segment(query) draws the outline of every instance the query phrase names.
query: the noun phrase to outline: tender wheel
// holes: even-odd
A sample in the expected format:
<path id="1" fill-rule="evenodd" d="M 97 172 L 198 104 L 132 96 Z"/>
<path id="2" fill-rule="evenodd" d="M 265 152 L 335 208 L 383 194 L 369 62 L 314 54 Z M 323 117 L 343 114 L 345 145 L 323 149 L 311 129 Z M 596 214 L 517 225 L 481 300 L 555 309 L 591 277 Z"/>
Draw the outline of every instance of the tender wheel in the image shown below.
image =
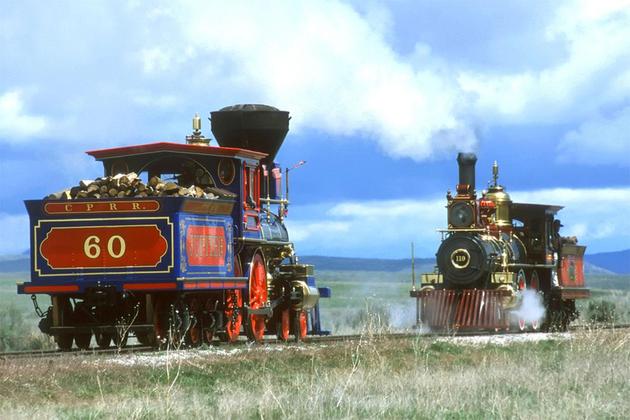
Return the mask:
<path id="1" fill-rule="evenodd" d="M 169 346 L 179 348 L 184 342 L 189 331 L 190 325 L 190 317 L 188 307 L 185 303 L 179 301 L 173 302 L 168 299 L 158 299 L 155 307 L 153 320 L 156 343 L 161 346 Z"/>
<path id="2" fill-rule="evenodd" d="M 155 338 L 155 334 L 151 333 L 138 333 L 137 332 L 136 337 L 139 343 L 145 346 L 155 346 L 156 343 Z"/>
<path id="3" fill-rule="evenodd" d="M 121 348 L 125 347 L 127 344 L 128 339 L 129 335 L 128 331 L 120 329 L 113 336 L 113 340 L 116 347 Z"/>
<path id="4" fill-rule="evenodd" d="M 276 334 L 278 339 L 282 341 L 288 341 L 290 333 L 290 313 L 289 309 L 285 309 L 281 311 L 279 318 L 276 323 Z"/>
<path id="5" fill-rule="evenodd" d="M 306 311 L 293 312 L 292 323 L 292 333 L 296 342 L 302 341 L 306 337 L 308 330 L 307 332 L 308 327 L 307 322 L 307 315 Z"/>
<path id="6" fill-rule="evenodd" d="M 173 347 L 179 348 L 187 342 L 190 329 L 192 324 L 191 321 L 190 312 L 188 306 L 182 301 L 177 301 L 170 307 L 169 318 L 169 330 L 170 342 Z"/>
<path id="7" fill-rule="evenodd" d="M 70 351 L 72 347 L 73 341 L 73 335 L 71 334 L 60 334 L 55 336 L 55 339 L 60 350 L 65 351 Z"/>
<path id="8" fill-rule="evenodd" d="M 59 323 L 60 326 L 70 326 L 73 314 L 71 305 L 68 298 L 64 297 L 57 297 L 57 303 L 59 306 L 58 310 L 60 318 Z M 72 333 L 63 333 L 55 335 L 55 340 L 60 350 L 65 351 L 70 351 L 72 347 L 74 336 Z"/>
<path id="9" fill-rule="evenodd" d="M 199 314 L 200 314 L 201 305 L 196 297 L 190 300 L 189 309 L 190 325 L 188 333 L 186 337 L 186 343 L 192 347 L 196 347 L 200 345 L 202 341 L 202 327 Z"/>
<path id="10" fill-rule="evenodd" d="M 259 309 L 264 307 L 267 303 L 268 294 L 267 283 L 267 273 L 263 259 L 260 254 L 256 254 L 253 259 L 249 279 L 249 307 L 252 309 Z M 248 315 L 247 334 L 249 339 L 260 343 L 264 338 L 266 319 L 266 315 Z"/>
<path id="11" fill-rule="evenodd" d="M 112 333 L 107 333 L 99 332 L 95 334 L 95 339 L 98 346 L 98 347 L 102 349 L 106 349 L 110 347 L 112 339 Z"/>
<path id="12" fill-rule="evenodd" d="M 207 315 L 203 317 L 202 334 L 202 339 L 205 344 L 211 344 L 213 340 L 217 327 L 217 321 L 214 316 L 215 315 Z M 218 305 L 218 302 L 216 298 L 208 298 L 205 303 L 205 312 L 208 314 L 214 313 Z"/>
<path id="13" fill-rule="evenodd" d="M 89 310 L 83 303 L 79 303 L 75 305 L 75 307 L 72 316 L 74 325 L 79 327 L 87 324 L 89 319 Z M 74 338 L 77 346 L 78 347 L 83 350 L 88 350 L 90 347 L 91 339 L 92 335 L 91 332 L 83 332 L 81 333 L 76 333 Z"/>
<path id="14" fill-rule="evenodd" d="M 155 304 L 153 313 L 154 341 L 158 346 L 164 345 L 168 342 L 169 336 L 169 311 L 170 303 L 168 300 L 161 298 L 157 298 Z"/>
<path id="15" fill-rule="evenodd" d="M 83 333 L 75 335 L 75 342 L 77 346 L 78 347 L 83 350 L 89 350 L 90 346 L 91 338 L 91 333 L 90 335 Z"/>

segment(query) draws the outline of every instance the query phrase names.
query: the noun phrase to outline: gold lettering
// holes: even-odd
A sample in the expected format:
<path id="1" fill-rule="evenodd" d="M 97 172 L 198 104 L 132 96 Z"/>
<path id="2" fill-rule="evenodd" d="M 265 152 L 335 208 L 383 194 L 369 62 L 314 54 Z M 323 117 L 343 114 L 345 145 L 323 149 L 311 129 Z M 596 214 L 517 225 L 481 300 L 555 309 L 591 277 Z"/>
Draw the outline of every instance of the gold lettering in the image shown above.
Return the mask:
<path id="1" fill-rule="evenodd" d="M 72 204 L 66 204 L 65 207 L 65 211 L 67 212 L 71 212 L 72 210 Z"/>
<path id="2" fill-rule="evenodd" d="M 87 203 L 86 206 L 86 211 L 91 211 L 94 206 L 94 204 L 92 203 Z"/>
<path id="3" fill-rule="evenodd" d="M 132 205 L 132 209 L 135 210 L 140 210 L 140 203 L 133 202 Z"/>
<path id="4" fill-rule="evenodd" d="M 222 236 L 203 234 L 190 234 L 190 244 L 189 255 L 196 257 L 220 257 L 224 255 L 225 245 Z"/>
<path id="5" fill-rule="evenodd" d="M 115 203 L 110 203 L 110 210 L 115 211 L 119 210 L 117 208 L 117 204 Z"/>

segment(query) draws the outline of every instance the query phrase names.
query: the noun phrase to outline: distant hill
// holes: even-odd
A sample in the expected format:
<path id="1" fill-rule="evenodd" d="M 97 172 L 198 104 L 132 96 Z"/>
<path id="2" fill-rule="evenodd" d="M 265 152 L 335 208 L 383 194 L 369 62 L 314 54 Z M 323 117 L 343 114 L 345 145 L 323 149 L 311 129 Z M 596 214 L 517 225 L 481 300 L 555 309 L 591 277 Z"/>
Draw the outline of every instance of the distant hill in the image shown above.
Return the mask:
<path id="1" fill-rule="evenodd" d="M 25 272 L 30 271 L 30 259 L 28 256 L 20 255 L 14 256 L 0 256 L 0 273 L 19 272 Z"/>
<path id="2" fill-rule="evenodd" d="M 617 274 L 630 274 L 630 249 L 626 250 L 593 254 L 587 254 L 585 257 L 586 262 L 610 271 Z"/>
<path id="3" fill-rule="evenodd" d="M 315 265 L 317 270 L 336 271 L 409 271 L 411 267 L 411 259 L 378 259 L 318 256 L 300 256 L 300 262 Z M 630 274 L 630 250 L 593 254 L 586 254 L 585 259 L 585 273 L 606 275 L 617 274 Z M 18 255 L 12 255 L 0 256 L 0 272 L 23 272 L 30 271 L 30 260 L 27 253 Z M 432 271 L 436 261 L 432 258 L 416 258 L 416 273 Z"/>
<path id="4" fill-rule="evenodd" d="M 585 274 L 594 275 L 616 275 L 618 274 L 614 272 L 601 267 L 590 263 L 586 260 L 584 263 L 584 270 Z"/>
<path id="5" fill-rule="evenodd" d="M 314 264 L 317 270 L 334 271 L 411 271 L 411 259 L 379 259 L 357 258 L 337 257 L 315 256 L 304 256 L 299 259 L 301 263 Z M 609 275 L 619 274 L 611 270 L 592 263 L 587 260 L 585 263 L 584 268 L 586 274 Z M 415 260 L 416 272 L 429 272 L 433 271 L 436 261 L 432 258 L 418 258 Z"/>

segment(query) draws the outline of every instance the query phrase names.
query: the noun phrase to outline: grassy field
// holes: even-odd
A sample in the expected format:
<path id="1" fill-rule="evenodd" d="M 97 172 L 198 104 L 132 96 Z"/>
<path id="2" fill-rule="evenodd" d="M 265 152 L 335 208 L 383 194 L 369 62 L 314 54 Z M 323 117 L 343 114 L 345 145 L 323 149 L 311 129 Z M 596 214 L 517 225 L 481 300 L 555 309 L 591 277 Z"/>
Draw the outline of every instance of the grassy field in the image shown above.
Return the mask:
<path id="1" fill-rule="evenodd" d="M 298 418 L 455 418 L 627 418 L 630 408 L 630 337 L 626 332 L 594 331 L 568 338 L 507 345 L 487 344 L 483 345 L 455 344 L 421 336 L 407 339 L 382 339 L 368 334 L 362 341 L 312 346 L 279 345 L 213 349 L 190 353 L 185 360 L 173 353 L 131 358 L 66 357 L 62 359 L 0 362 L 0 418 L 7 418 Z"/>

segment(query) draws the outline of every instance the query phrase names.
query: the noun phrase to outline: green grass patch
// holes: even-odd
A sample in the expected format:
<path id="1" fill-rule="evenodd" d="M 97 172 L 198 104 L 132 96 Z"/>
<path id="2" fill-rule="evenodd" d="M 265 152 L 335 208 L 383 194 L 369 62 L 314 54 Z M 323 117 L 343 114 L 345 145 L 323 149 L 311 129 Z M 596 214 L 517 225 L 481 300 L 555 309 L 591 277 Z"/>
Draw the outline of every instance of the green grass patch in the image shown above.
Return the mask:
<path id="1" fill-rule="evenodd" d="M 553 340 L 505 345 L 464 345 L 429 337 L 398 339 L 364 337 L 361 341 L 309 346 L 267 346 L 241 347 L 233 355 L 223 355 L 217 350 L 192 353 L 187 359 L 171 358 L 169 365 L 123 366 L 106 358 L 69 356 L 62 359 L 0 362 L 0 417 L 163 418 L 193 417 L 214 418 L 500 418 L 576 417 L 619 418 L 630 409 L 629 393 L 630 371 L 627 367 L 630 345 L 627 334 L 607 331 L 582 333 L 570 340 Z M 166 355 L 151 357 L 166 361 Z"/>

